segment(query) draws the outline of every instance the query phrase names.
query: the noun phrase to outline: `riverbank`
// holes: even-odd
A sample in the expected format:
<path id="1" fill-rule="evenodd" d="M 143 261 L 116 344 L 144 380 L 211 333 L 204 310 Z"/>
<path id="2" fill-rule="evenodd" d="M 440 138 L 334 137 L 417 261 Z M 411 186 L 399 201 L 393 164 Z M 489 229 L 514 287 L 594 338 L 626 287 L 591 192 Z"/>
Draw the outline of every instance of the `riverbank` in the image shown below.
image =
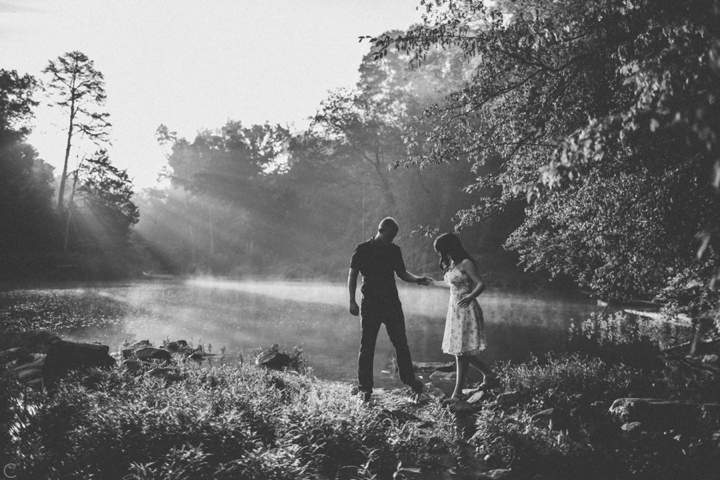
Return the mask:
<path id="1" fill-rule="evenodd" d="M 497 364 L 503 382 L 500 389 L 479 394 L 454 412 L 442 407 L 440 399 L 430 396 L 417 405 L 403 389 L 381 391 L 369 406 L 351 395 L 351 384 L 325 381 L 295 371 L 269 371 L 250 364 L 200 367 L 191 362 L 175 362 L 172 376 L 155 376 L 148 371 L 134 372 L 124 366 L 73 373 L 48 393 L 27 389 L 12 378 L 2 377 L 0 405 L 3 411 L 2 440 L 4 460 L 20 478 L 222 479 L 226 478 L 291 479 L 305 478 L 512 479 L 714 479 L 720 469 L 720 416 L 713 406 L 720 391 L 716 364 L 678 354 L 634 367 L 571 355 L 541 358 L 519 365 Z M 634 412 L 613 407 L 617 399 L 632 397 L 670 400 L 679 404 L 709 404 L 682 410 L 681 416 L 667 415 L 632 418 Z"/>

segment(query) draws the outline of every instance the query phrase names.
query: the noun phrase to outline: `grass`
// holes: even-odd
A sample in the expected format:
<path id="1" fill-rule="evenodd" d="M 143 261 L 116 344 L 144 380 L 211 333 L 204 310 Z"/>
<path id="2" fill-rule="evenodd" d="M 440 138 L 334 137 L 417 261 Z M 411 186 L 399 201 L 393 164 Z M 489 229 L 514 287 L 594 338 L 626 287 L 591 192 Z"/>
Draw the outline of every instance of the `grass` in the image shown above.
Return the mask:
<path id="1" fill-rule="evenodd" d="M 642 370 L 619 363 L 607 363 L 600 359 L 570 354 L 534 359 L 522 365 L 503 364 L 499 369 L 509 401 L 493 408 L 481 409 L 475 420 L 476 430 L 470 442 L 484 458 L 488 467 L 497 466 L 509 467 L 530 479 L 537 473 L 548 479 L 652 479 L 717 478 L 720 462 L 720 417 L 705 413 L 696 425 L 664 430 L 643 429 L 640 433 L 625 433 L 617 419 L 611 416 L 609 409 L 615 399 L 623 397 L 671 398 L 698 401 L 697 391 L 683 389 L 688 376 L 671 367 L 663 370 Z M 706 385 L 705 401 L 717 401 L 718 379 L 714 379 L 711 385 Z"/>
<path id="2" fill-rule="evenodd" d="M 351 384 L 323 381 L 295 371 L 269 371 L 249 365 L 224 365 L 201 368 L 191 363 L 178 363 L 175 382 L 131 372 L 122 367 L 73 373 L 47 392 L 30 391 L 9 377 L 0 375 L 0 445 L 3 462 L 16 464 L 18 478 L 71 479 L 304 479 L 477 478 L 478 472 L 494 468 L 511 468 L 516 479 L 646 479 L 715 478 L 720 468 L 720 419 L 708 413 L 691 430 L 649 430 L 634 434 L 623 432 L 618 422 L 610 416 L 609 406 L 616 397 L 645 396 L 698 399 L 698 389 L 686 392 L 687 375 L 675 369 L 650 371 L 577 355 L 546 356 L 521 365 L 497 364 L 504 388 L 487 397 L 470 415 L 452 414 L 434 400 L 419 406 L 411 403 L 402 389 L 379 395 L 378 404 L 366 405 L 351 396 Z M 709 398 L 717 398 L 717 379 L 700 389 Z"/>
<path id="3" fill-rule="evenodd" d="M 275 479 L 323 478 L 390 478 L 399 463 L 408 464 L 431 453 L 435 447 L 427 439 L 432 437 L 452 444 L 452 418 L 435 407 L 415 412 L 425 419 L 423 425 L 410 427 L 384 410 L 365 406 L 350 395 L 351 385 L 319 381 L 307 376 L 290 372 L 267 371 L 251 366 L 220 366 L 207 369 L 180 365 L 182 380 L 170 382 L 144 375 L 135 376 L 122 367 L 78 373 L 60 382 L 52 393 L 26 391 L 7 377 L 2 379 L 2 397 L 5 410 L 11 412 L 5 454 L 8 461 L 17 464 L 19 478 L 178 479 L 266 478 Z M 397 402 L 403 396 L 397 391 Z"/>

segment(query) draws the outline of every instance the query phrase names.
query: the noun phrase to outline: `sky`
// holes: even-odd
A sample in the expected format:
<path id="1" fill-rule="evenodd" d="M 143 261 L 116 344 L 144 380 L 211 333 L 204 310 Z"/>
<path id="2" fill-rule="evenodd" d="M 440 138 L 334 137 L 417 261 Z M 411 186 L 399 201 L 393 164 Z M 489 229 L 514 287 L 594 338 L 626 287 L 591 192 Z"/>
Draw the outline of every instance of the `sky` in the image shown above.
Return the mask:
<path id="1" fill-rule="evenodd" d="M 245 125 L 268 123 L 302 130 L 331 90 L 353 87 L 359 78 L 358 68 L 370 45 L 359 41 L 358 36 L 377 35 L 393 29 L 406 29 L 421 19 L 418 0 L 0 0 L 0 68 L 47 79 L 42 73 L 49 61 L 75 49 L 86 54 L 105 78 L 107 98 L 104 110 L 110 114 L 112 145 L 108 148 L 112 163 L 127 170 L 137 188 L 153 187 L 167 158 L 155 139 L 155 132 L 160 123 L 191 141 L 199 130 L 220 128 L 229 120 L 239 120 Z M 65 136 L 62 112 L 47 106 L 48 101 L 39 95 L 34 131 L 29 140 L 44 160 L 56 167 L 56 175 L 62 171 Z M 75 150 L 68 169 L 75 169 L 79 157 L 87 151 Z"/>

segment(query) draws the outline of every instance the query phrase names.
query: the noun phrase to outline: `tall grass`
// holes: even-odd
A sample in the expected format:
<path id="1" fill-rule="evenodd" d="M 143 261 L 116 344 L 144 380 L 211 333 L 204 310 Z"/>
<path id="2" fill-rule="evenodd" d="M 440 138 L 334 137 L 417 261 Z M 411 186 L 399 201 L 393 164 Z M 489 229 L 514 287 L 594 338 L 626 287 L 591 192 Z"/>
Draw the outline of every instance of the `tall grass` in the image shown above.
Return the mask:
<path id="1" fill-rule="evenodd" d="M 387 393 L 379 404 L 369 406 L 352 397 L 350 384 L 318 380 L 306 374 L 265 370 L 248 365 L 231 366 L 223 364 L 202 368 L 190 363 L 177 365 L 172 382 L 145 373 L 136 375 L 122 367 L 76 373 L 62 381 L 51 392 L 35 392 L 0 374 L 0 446 L 4 464 L 15 463 L 17 478 L 158 480 L 251 479 L 370 479 L 413 478 L 408 472 L 419 469 L 440 479 L 449 472 L 472 474 L 491 468 L 513 468 L 513 478 L 592 479 L 645 479 L 714 478 L 720 466 L 717 437 L 720 433 L 720 418 L 706 415 L 694 431 L 646 431 L 636 435 L 623 432 L 608 411 L 613 399 L 626 396 L 653 396 L 665 398 L 675 391 L 680 373 L 652 372 L 575 355 L 551 356 L 517 365 L 507 363 L 496 366 L 504 385 L 470 414 L 455 416 L 434 400 L 419 407 L 408 402 L 401 390 Z"/>
<path id="2" fill-rule="evenodd" d="M 393 418 L 377 408 L 369 408 L 350 395 L 348 384 L 321 382 L 308 376 L 285 372 L 264 371 L 254 367 L 222 365 L 208 369 L 180 367 L 182 380 L 169 382 L 146 375 L 135 376 L 121 367 L 107 371 L 97 370 L 67 378 L 49 395 L 38 393 L 21 399 L 24 409 L 9 410 L 15 419 L 7 453 L 18 467 L 18 478 L 177 479 L 265 478 L 270 479 L 326 478 L 391 477 L 399 463 L 412 464 L 433 446 L 427 442 L 427 437 L 441 437 L 448 441 L 452 435 L 452 418 L 429 409 L 424 414 L 427 418 L 422 427 L 408 428 L 405 422 Z M 19 400 L 17 389 L 13 395 L 1 395 L 8 403 Z"/>

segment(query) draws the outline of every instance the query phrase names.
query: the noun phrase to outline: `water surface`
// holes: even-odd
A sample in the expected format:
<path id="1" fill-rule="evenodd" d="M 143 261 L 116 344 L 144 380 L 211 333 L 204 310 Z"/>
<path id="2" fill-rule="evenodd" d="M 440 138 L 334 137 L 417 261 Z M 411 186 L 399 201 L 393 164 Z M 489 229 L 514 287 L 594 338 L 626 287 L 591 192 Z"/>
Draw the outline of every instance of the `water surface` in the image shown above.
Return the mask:
<path id="1" fill-rule="evenodd" d="M 348 313 L 347 288 L 340 283 L 280 282 L 252 282 L 209 280 L 184 281 L 145 281 L 51 289 L 15 290 L 1 293 L 0 321 L 17 329 L 44 328 L 57 333 L 67 340 L 104 343 L 116 352 L 123 343 L 147 339 L 159 346 L 163 341 L 184 339 L 195 344 L 202 344 L 217 354 L 224 347 L 227 361 L 237 361 L 238 354 L 251 361 L 254 350 L 276 344 L 289 352 L 295 346 L 301 346 L 315 375 L 323 379 L 353 381 L 356 374 L 356 362 L 360 333 L 360 319 Z M 529 293 L 488 290 L 478 298 L 485 315 L 488 347 L 482 356 L 490 363 L 501 360 L 521 361 L 564 345 L 568 338 L 568 330 L 572 321 L 582 322 L 599 309 L 591 300 Z M 413 360 L 417 362 L 449 362 L 454 359 L 440 350 L 449 293 L 445 288 L 408 286 L 398 284 L 405 313 L 408 337 Z M 376 349 L 375 372 L 377 386 L 400 386 L 399 381 L 389 371 L 395 354 L 385 332 L 381 329 Z"/>

